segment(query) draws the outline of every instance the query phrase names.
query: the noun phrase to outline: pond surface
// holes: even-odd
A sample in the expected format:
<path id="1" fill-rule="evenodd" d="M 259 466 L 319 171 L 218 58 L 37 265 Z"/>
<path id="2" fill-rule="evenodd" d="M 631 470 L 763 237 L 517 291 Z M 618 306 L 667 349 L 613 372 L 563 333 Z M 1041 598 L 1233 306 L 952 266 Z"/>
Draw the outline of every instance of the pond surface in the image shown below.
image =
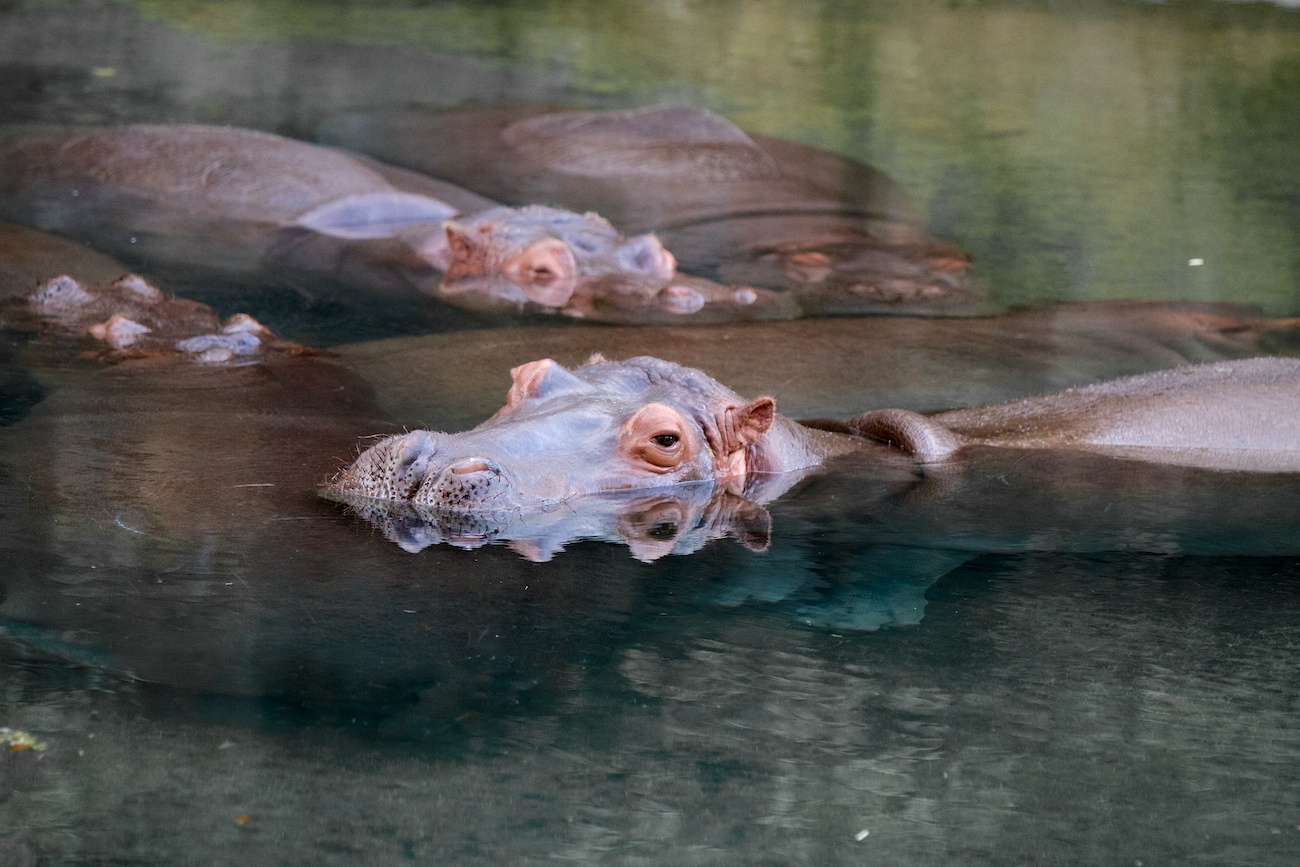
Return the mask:
<path id="1" fill-rule="evenodd" d="M 1101 330 L 1044 317 L 1031 337 L 971 324 L 979 340 L 906 323 L 870 326 L 872 361 L 926 375 L 846 374 L 844 331 L 791 322 L 776 354 L 781 324 L 656 337 L 625 328 L 487 328 L 418 308 L 333 308 L 305 287 L 206 287 L 197 273 L 192 287 L 232 309 L 251 309 L 288 337 L 331 345 L 406 335 L 343 350 L 321 373 L 126 376 L 77 359 L 32 371 L 31 400 L 0 419 L 0 726 L 32 733 L 46 749 L 0 752 L 0 865 L 363 864 L 1292 864 L 1300 847 L 1300 480 L 1096 461 L 990 460 L 952 477 L 920 478 L 898 465 L 843 465 L 811 478 L 690 554 L 636 559 L 624 544 L 576 540 L 542 563 L 502 546 L 404 551 L 357 518 L 311 496 L 310 481 L 349 454 L 359 436 L 407 424 L 465 425 L 500 403 L 516 353 L 552 354 L 571 363 L 593 348 L 681 353 L 740 389 L 769 392 L 803 415 L 843 413 L 858 400 L 919 407 L 1002 399 L 1153 367 L 1276 348 L 1265 341 L 1157 332 L 1139 314 Z M 1300 10 L 1268 4 L 715 2 L 151 3 L 0 3 L 0 117 L 35 123 L 199 122 L 251 126 L 309 139 L 335 113 L 393 106 L 544 101 L 599 107 L 675 104 L 709 107 L 749 129 L 847 153 L 888 171 L 911 191 L 931 233 L 970 248 L 996 303 L 1144 298 L 1251 304 L 1273 316 L 1300 316 Z M 369 380 L 375 402 L 343 406 L 333 363 Z M 260 466 L 300 461 L 301 489 L 260 487 Z M 650 526 L 641 542 L 694 543 Z M 766 384 L 741 381 L 744 368 L 762 369 Z M 385 384 L 385 357 L 402 373 Z"/>

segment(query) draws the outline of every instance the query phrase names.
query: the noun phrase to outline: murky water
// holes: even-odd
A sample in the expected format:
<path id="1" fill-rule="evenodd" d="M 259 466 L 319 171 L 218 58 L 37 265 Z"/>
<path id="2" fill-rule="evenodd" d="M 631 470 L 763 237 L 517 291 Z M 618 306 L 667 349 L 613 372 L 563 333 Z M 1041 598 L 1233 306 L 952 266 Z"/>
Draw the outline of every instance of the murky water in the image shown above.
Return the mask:
<path id="1" fill-rule="evenodd" d="M 1266 334 L 1215 331 L 1136 312 L 958 324 L 808 325 L 666 333 L 584 328 L 483 329 L 484 322 L 315 296 L 310 286 L 208 287 L 197 273 L 191 288 L 231 308 L 253 309 L 290 337 L 330 344 L 475 326 L 475 331 L 351 347 L 316 367 L 122 377 L 80 359 L 14 376 L 0 444 L 0 726 L 32 732 L 47 749 L 0 752 L 0 864 L 476 864 L 572 862 L 626 864 L 1292 864 L 1299 847 L 1300 480 L 1102 461 L 994 460 L 923 480 L 901 466 L 842 466 L 805 482 L 692 554 L 639 562 L 623 544 L 577 541 L 542 564 L 499 546 L 406 552 L 308 490 L 364 434 L 410 424 L 466 425 L 500 403 L 509 366 L 531 357 L 674 350 L 745 392 L 768 391 L 799 415 L 840 414 L 880 402 L 919 407 L 1002 399 L 1161 365 L 1279 350 Z M 27 122 L 201 121 L 259 127 L 308 138 L 333 113 L 408 103 L 555 101 L 600 106 L 676 103 L 711 107 L 748 128 L 850 153 L 888 170 L 912 191 L 933 232 L 972 249 L 998 303 L 1133 297 L 1254 303 L 1275 316 L 1300 313 L 1300 12 L 1274 4 L 690 3 L 311 4 L 11 3 L 0 6 L 0 116 Z M 299 465 L 300 489 L 261 487 L 265 466 Z M 677 526 L 643 528 L 648 544 L 692 540 Z"/>

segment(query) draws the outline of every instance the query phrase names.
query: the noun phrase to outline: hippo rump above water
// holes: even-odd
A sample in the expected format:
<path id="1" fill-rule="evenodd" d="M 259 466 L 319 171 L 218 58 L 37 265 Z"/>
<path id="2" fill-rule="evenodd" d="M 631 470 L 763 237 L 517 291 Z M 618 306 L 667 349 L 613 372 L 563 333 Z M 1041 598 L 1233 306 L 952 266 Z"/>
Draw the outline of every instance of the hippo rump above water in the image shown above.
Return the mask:
<path id="1" fill-rule="evenodd" d="M 197 272 L 252 281 L 262 275 L 304 275 L 390 299 L 405 299 L 421 292 L 472 310 L 554 313 L 602 321 L 632 323 L 727 321 L 795 316 L 790 300 L 769 290 L 725 286 L 677 272 L 675 259 L 652 234 L 625 237 L 601 217 L 545 207 L 507 208 L 457 186 L 335 150 L 256 131 L 196 125 L 139 125 L 107 128 L 7 128 L 0 154 L 0 217 L 78 238 L 150 270 L 183 279 Z M 443 223 L 457 216 L 463 229 L 448 232 Z"/>
<path id="2" fill-rule="evenodd" d="M 599 212 L 626 232 L 655 232 L 686 271 L 724 283 L 776 289 L 789 294 L 804 315 L 890 313 L 955 315 L 983 310 L 983 290 L 968 273 L 969 254 L 955 245 L 926 235 L 904 190 L 884 173 L 849 158 L 790 141 L 745 132 L 718 115 L 700 108 L 652 108 L 629 111 L 568 111 L 545 106 L 471 107 L 445 111 L 411 109 L 343 116 L 323 125 L 320 139 L 461 184 L 509 204 L 538 203 Z"/>

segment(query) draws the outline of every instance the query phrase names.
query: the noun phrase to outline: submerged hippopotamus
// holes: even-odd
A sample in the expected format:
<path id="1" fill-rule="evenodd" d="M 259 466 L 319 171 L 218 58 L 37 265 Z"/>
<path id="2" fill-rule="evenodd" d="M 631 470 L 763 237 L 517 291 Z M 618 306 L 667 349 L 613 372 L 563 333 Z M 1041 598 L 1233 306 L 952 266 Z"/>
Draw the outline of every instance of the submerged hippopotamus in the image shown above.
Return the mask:
<path id="1" fill-rule="evenodd" d="M 768 290 L 724 286 L 677 273 L 675 259 L 652 234 L 626 238 L 601 217 L 549 208 L 506 208 L 459 187 L 357 156 L 261 132 L 221 127 L 140 125 L 117 128 L 8 130 L 9 145 L 0 150 L 0 216 L 73 236 L 148 268 L 181 277 L 200 270 L 247 280 L 266 274 L 300 274 L 401 299 L 421 290 L 453 305 L 475 309 L 556 313 L 614 322 L 705 321 L 791 317 L 788 300 Z M 459 217 L 458 229 L 444 230 L 444 220 Z"/>
<path id="2" fill-rule="evenodd" d="M 843 455 L 872 449 L 889 460 L 903 453 L 921 465 L 954 464 L 966 448 L 979 447 L 1084 451 L 1159 463 L 1251 471 L 1300 471 L 1300 359 L 1262 358 L 1165 370 L 1007 404 L 924 415 L 897 409 L 873 410 L 844 422 L 797 423 L 777 413 L 772 397 L 746 400 L 700 371 L 647 356 L 613 363 L 598 356 L 572 371 L 547 358 L 516 367 L 506 403 L 492 418 L 464 434 L 437 434 L 421 430 L 390 436 L 369 447 L 331 483 L 325 495 L 369 509 L 382 502 L 429 512 L 491 516 L 572 508 L 583 496 L 704 484 L 761 504 L 773 480 L 801 474 Z"/>
<path id="3" fill-rule="evenodd" d="M 811 430 L 774 413 L 770 399 L 744 400 L 700 373 L 661 361 L 602 362 L 568 371 L 547 361 L 523 366 L 483 451 L 466 437 L 411 433 L 386 437 L 328 492 L 417 558 L 408 557 L 314 493 L 365 431 L 399 431 L 344 356 L 305 350 L 248 326 L 227 330 L 211 312 L 128 277 L 104 287 L 56 278 L 4 312 L 8 328 L 37 328 L 37 339 L 21 343 L 20 360 L 41 383 L 41 398 L 27 414 L 0 424 L 0 546 L 10 569 L 0 575 L 0 622 L 8 642 L 184 688 L 336 703 L 343 696 L 407 695 L 414 684 L 470 694 L 499 676 L 505 686 L 547 679 L 569 644 L 604 646 L 592 620 L 622 624 L 646 621 L 643 593 L 667 580 L 728 606 L 752 598 L 788 605 L 801 621 L 862 627 L 918 620 L 929 581 L 972 556 L 989 551 L 1132 551 L 1291 555 L 1297 553 L 1297 474 L 1229 472 L 1122 458 L 1125 424 L 1139 439 L 1194 415 L 1211 450 L 1179 444 L 1141 457 L 1279 470 L 1294 458 L 1294 421 L 1272 419 L 1272 442 L 1238 462 L 1208 428 L 1224 414 L 1269 421 L 1279 401 L 1294 400 L 1294 362 L 1272 359 L 1209 365 L 1129 380 L 1008 413 L 1030 419 L 1039 405 L 1048 435 L 933 416 L 964 438 L 948 458 L 920 465 L 910 452 L 862 436 L 890 428 L 860 419 Z M 493 463 L 507 476 L 554 492 L 595 479 L 609 489 L 525 509 L 522 493 L 494 482 Z M 1107 408 L 1110 427 L 1079 425 L 1081 447 L 1058 436 L 1071 408 Z M 556 551 L 588 538 L 621 542 L 652 571 L 608 546 L 588 546 L 546 565 Z M 470 333 L 445 356 L 499 338 Z M 469 558 L 453 547 L 477 548 L 498 540 L 523 557 L 490 547 Z M 748 550 L 704 543 L 734 537 Z M 667 553 L 698 555 L 676 568 Z"/>
<path id="4" fill-rule="evenodd" d="M 687 272 L 719 281 L 787 291 L 804 315 L 877 313 L 956 314 L 975 312 L 983 308 L 983 292 L 966 270 L 971 257 L 959 247 L 926 235 L 903 189 L 882 172 L 854 160 L 794 142 L 744 132 L 720 116 L 699 108 L 654 108 L 631 111 L 565 111 L 543 106 L 465 108 L 451 111 L 409 110 L 341 117 L 322 126 L 321 139 L 444 178 L 511 204 L 542 203 L 580 210 L 596 210 L 627 232 L 656 232 Z"/>

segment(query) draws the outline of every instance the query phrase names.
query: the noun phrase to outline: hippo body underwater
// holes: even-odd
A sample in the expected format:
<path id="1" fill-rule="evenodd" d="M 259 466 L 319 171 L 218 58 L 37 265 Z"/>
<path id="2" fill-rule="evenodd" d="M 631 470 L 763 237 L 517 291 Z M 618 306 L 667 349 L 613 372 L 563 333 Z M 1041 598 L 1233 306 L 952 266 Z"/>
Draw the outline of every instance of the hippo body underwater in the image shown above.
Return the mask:
<path id="1" fill-rule="evenodd" d="M 728 287 L 677 273 L 674 259 L 652 235 L 625 238 L 603 218 L 547 208 L 506 208 L 457 186 L 339 151 L 260 132 L 222 127 L 141 125 L 116 128 L 9 129 L 7 146 L 0 150 L 0 216 L 74 237 L 159 273 L 181 279 L 196 269 L 246 281 L 262 273 L 304 275 L 394 299 L 407 299 L 421 291 L 453 305 L 477 310 L 555 313 L 617 322 L 698 321 L 790 317 L 785 300 L 770 291 Z M 492 239 L 469 248 L 444 230 L 443 222 L 459 215 L 471 237 Z"/>
<path id="2" fill-rule="evenodd" d="M 562 111 L 542 105 L 429 111 L 412 110 L 344 116 L 322 126 L 321 139 L 450 180 L 510 204 L 538 203 L 599 212 L 626 232 L 655 232 L 686 271 L 724 283 L 783 290 L 805 315 L 890 313 L 955 315 L 983 311 L 983 291 L 966 271 L 970 256 L 957 246 L 926 235 L 903 189 L 882 172 L 851 159 L 794 142 L 747 133 L 713 113 L 697 108 L 660 108 L 629 111 Z"/>

